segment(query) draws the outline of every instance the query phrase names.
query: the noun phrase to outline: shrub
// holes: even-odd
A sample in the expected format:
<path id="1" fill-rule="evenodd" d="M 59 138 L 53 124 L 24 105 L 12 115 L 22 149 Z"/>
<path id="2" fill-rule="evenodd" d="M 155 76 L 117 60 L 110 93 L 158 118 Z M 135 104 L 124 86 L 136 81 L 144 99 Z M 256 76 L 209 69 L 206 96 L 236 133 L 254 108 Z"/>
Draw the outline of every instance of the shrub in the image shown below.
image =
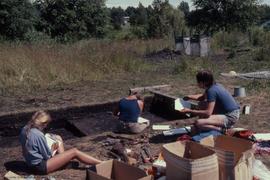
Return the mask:
<path id="1" fill-rule="evenodd" d="M 237 31 L 233 31 L 230 33 L 221 31 L 215 34 L 214 35 L 212 39 L 211 46 L 214 50 L 217 50 L 221 48 L 234 48 L 239 46 L 243 44 L 247 45 L 246 44 L 248 39 L 247 40 L 247 35 L 246 35 L 243 33 Z"/>

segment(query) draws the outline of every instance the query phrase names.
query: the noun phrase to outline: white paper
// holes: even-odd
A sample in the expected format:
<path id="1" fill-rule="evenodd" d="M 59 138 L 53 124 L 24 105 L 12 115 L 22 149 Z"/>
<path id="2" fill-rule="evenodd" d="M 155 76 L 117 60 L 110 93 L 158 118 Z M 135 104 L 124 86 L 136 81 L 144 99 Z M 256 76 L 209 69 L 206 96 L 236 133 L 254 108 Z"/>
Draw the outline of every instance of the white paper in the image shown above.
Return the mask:
<path id="1" fill-rule="evenodd" d="M 268 141 L 270 140 L 270 133 L 255 133 L 257 134 L 253 134 L 253 136 L 257 139 L 255 140 Z"/>
<path id="2" fill-rule="evenodd" d="M 48 147 L 51 149 L 52 149 L 52 145 L 56 143 L 58 143 L 59 146 L 61 143 L 61 141 L 57 140 L 57 139 L 54 134 L 46 133 L 45 136 L 47 143 Z M 57 150 L 54 150 L 52 153 L 53 156 L 56 154 Z"/>
<path id="3" fill-rule="evenodd" d="M 154 161 L 153 166 L 156 167 L 162 167 L 166 168 L 166 162 L 163 160 L 156 159 L 158 160 Z"/>
<path id="4" fill-rule="evenodd" d="M 191 105 L 190 102 L 186 101 L 182 100 L 184 99 L 177 98 L 175 101 L 174 106 L 175 110 L 181 111 L 182 109 L 186 108 L 191 109 Z"/>
<path id="5" fill-rule="evenodd" d="M 140 117 L 139 117 L 137 122 L 141 124 L 147 124 L 149 126 L 150 125 L 150 121 L 144 118 Z"/>
<path id="6" fill-rule="evenodd" d="M 158 171 L 158 172 L 163 173 L 165 173 L 166 169 L 166 162 L 164 160 L 160 160 L 158 159 L 153 163 L 153 167 L 156 167 Z"/>
<path id="7" fill-rule="evenodd" d="M 170 130 L 171 129 L 170 125 L 153 125 L 152 128 L 154 130 Z"/>

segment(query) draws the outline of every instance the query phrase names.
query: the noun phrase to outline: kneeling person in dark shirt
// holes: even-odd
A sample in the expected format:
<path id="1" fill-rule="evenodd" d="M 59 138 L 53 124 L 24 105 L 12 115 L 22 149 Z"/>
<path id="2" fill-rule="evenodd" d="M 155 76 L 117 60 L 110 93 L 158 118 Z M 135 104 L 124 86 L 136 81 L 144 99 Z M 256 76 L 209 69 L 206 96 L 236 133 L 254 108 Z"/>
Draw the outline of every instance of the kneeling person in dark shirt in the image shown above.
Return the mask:
<path id="1" fill-rule="evenodd" d="M 143 101 L 139 96 L 137 92 L 131 93 L 130 91 L 130 95 L 120 100 L 117 108 L 114 114 L 118 116 L 119 118 L 119 123 L 118 121 L 116 132 L 123 133 L 133 133 L 135 134 L 140 133 L 149 126 L 149 121 L 140 117 L 140 115 L 142 111 L 144 106 L 144 102 Z"/>

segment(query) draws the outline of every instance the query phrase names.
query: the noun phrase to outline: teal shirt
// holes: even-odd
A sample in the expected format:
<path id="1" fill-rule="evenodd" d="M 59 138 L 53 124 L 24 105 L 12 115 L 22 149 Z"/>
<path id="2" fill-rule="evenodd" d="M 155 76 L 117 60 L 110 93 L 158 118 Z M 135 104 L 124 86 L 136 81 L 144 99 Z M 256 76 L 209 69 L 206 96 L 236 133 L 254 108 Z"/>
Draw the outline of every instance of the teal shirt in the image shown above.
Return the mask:
<path id="1" fill-rule="evenodd" d="M 25 159 L 27 164 L 31 166 L 37 165 L 43 160 L 47 160 L 52 157 L 51 151 L 47 144 L 44 134 L 39 130 L 35 128 L 32 128 L 29 132 L 28 136 L 28 140 L 27 141 L 26 129 L 26 125 L 21 131 L 19 138 L 20 142 L 22 146 L 23 151 L 23 155 Z"/>
<path id="2" fill-rule="evenodd" d="M 233 97 L 222 85 L 217 83 L 218 84 L 213 84 L 210 88 L 206 90 L 207 102 L 215 102 L 215 106 L 214 111 L 216 114 L 225 114 L 241 108 L 240 107 L 238 103 L 237 103 Z"/>

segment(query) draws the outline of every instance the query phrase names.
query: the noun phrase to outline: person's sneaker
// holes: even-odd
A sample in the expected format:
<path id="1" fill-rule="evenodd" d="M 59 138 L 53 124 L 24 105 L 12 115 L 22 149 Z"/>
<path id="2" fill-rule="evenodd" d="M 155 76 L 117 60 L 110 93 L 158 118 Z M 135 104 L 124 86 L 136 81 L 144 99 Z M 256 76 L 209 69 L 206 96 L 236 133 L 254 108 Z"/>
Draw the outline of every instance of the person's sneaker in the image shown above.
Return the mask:
<path id="1" fill-rule="evenodd" d="M 227 131 L 227 128 L 223 127 L 222 129 L 221 127 L 221 133 L 225 135 L 226 135 Z"/>

